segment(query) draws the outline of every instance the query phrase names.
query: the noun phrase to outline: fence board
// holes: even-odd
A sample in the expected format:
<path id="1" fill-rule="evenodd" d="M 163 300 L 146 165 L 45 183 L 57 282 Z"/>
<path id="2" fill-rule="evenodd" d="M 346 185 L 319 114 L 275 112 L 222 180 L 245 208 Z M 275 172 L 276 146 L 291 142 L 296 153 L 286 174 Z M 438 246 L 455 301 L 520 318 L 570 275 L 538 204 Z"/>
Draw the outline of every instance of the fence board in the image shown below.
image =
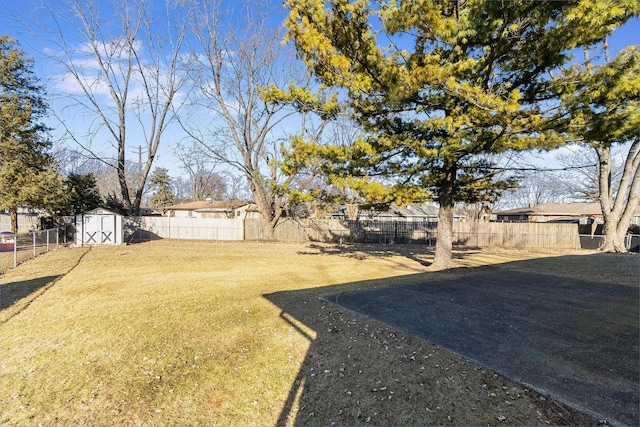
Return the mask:
<path id="1" fill-rule="evenodd" d="M 434 245 L 437 237 L 437 223 L 400 221 L 379 221 L 369 220 L 347 221 L 336 220 L 284 219 L 277 225 L 273 238 L 274 240 L 291 242 L 312 241 L 335 242 L 341 240 L 346 242 L 391 244 L 412 243 Z M 454 245 L 464 247 L 490 247 L 560 249 L 577 249 L 581 247 L 577 224 L 539 223 L 513 223 L 457 222 L 453 224 Z M 267 238 L 258 220 L 245 220 L 245 237 L 249 240 L 261 240 Z"/>
<path id="2" fill-rule="evenodd" d="M 245 240 L 274 240 L 286 242 L 320 241 L 323 242 L 338 242 L 342 241 L 349 236 L 349 230 L 343 221 L 330 219 L 288 219 L 282 220 L 277 224 L 272 237 L 266 232 L 259 219 L 247 219 L 244 221 L 245 227 Z"/>

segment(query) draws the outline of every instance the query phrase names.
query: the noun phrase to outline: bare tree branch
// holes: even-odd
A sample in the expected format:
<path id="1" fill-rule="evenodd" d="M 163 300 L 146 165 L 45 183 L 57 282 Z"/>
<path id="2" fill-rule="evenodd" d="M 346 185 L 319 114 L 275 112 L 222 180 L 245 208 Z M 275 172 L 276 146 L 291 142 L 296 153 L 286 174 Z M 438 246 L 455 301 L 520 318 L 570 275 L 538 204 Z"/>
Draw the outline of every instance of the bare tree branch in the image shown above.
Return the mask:
<path id="1" fill-rule="evenodd" d="M 221 14 L 220 3 L 213 1 L 202 1 L 191 9 L 192 31 L 197 42 L 192 56 L 198 60 L 192 74 L 196 89 L 192 92 L 190 100 L 190 117 L 180 117 L 180 122 L 188 136 L 203 146 L 212 158 L 240 172 L 246 181 L 261 215 L 265 229 L 272 231 L 285 209 L 285 190 L 295 177 L 283 175 L 275 160 L 279 157 L 280 145 L 285 121 L 296 113 L 285 105 L 266 102 L 260 95 L 260 88 L 273 84 L 283 85 L 298 78 L 292 57 L 281 44 L 282 36 L 280 28 L 270 27 L 267 23 L 268 12 L 265 5 L 252 2 L 243 3 L 237 10 L 225 10 L 228 14 Z M 239 29 L 232 21 L 236 22 L 242 16 L 243 28 Z"/>
<path id="2" fill-rule="evenodd" d="M 67 70 L 58 83 L 65 89 L 57 89 L 61 95 L 56 102 L 65 103 L 67 110 L 80 111 L 92 115 L 97 119 L 84 135 L 78 135 L 78 129 L 64 124 L 64 117 L 59 117 L 71 140 L 77 142 L 81 149 L 88 152 L 95 158 L 102 158 L 93 147 L 96 142 L 87 137 L 100 138 L 107 136 L 117 151 L 115 166 L 118 174 L 121 199 L 129 214 L 138 214 L 146 182 L 165 132 L 181 106 L 176 105 L 176 95 L 184 86 L 189 64 L 181 64 L 181 55 L 186 34 L 186 23 L 181 21 L 181 14 L 168 2 L 163 10 L 157 10 L 157 2 L 125 0 L 121 2 L 73 0 L 64 3 L 51 0 L 47 2 L 51 21 L 55 23 L 56 54 L 51 57 Z M 126 155 L 130 140 L 144 140 L 146 158 L 140 173 L 134 184 L 126 174 Z M 70 28 L 84 42 L 79 45 L 71 44 Z M 167 24 L 168 31 L 158 28 L 158 21 Z M 130 115 L 138 121 L 138 127 L 131 124 Z"/>

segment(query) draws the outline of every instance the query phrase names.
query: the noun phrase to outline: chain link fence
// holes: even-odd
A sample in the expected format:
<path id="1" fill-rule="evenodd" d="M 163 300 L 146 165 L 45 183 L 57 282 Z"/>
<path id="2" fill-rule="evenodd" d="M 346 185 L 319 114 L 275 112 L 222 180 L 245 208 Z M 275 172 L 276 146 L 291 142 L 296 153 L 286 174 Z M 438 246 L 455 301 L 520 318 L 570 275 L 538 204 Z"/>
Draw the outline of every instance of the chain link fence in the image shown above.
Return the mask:
<path id="1" fill-rule="evenodd" d="M 8 232 L 2 232 L 0 235 L 0 272 L 4 272 L 27 260 L 31 259 L 48 252 L 72 244 L 74 240 L 74 227 L 70 223 L 59 227 L 43 230 L 39 230 L 15 234 Z"/>

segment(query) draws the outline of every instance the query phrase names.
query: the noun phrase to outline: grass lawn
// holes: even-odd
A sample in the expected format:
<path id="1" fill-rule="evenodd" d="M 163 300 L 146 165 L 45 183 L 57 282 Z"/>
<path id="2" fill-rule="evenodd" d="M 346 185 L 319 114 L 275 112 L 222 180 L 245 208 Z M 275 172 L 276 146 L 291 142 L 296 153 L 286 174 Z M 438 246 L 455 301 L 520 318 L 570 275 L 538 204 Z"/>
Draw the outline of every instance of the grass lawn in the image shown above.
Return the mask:
<path id="1" fill-rule="evenodd" d="M 458 272 L 428 272 L 429 255 L 416 246 L 357 246 L 345 248 L 317 245 L 159 241 L 122 247 L 72 248 L 55 251 L 23 264 L 1 277 L 0 346 L 0 421 L 1 425 L 333 425 L 501 425 L 594 424 L 598 421 L 574 411 L 438 347 L 377 322 L 319 301 L 320 295 L 434 279 Z M 470 267 L 488 264 L 573 275 L 563 259 L 536 253 L 457 252 L 455 265 Z M 619 282 L 638 280 L 637 256 L 590 255 L 589 267 L 577 263 L 575 275 L 612 277 Z"/>

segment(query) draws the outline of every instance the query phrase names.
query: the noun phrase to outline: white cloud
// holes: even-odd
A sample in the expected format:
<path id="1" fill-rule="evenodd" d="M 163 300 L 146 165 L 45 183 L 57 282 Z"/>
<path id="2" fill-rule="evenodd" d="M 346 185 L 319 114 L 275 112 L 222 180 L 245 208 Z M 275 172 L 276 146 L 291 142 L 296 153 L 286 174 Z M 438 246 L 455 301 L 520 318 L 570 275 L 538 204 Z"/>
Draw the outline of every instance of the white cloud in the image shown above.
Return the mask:
<path id="1" fill-rule="evenodd" d="M 88 75 L 78 75 L 77 77 L 73 74 L 69 72 L 56 76 L 54 79 L 54 90 L 56 94 L 60 96 L 69 95 L 73 96 L 84 95 L 86 90 L 94 97 L 104 96 L 109 97 L 110 95 L 109 85 L 102 79 L 100 79 L 98 74 Z"/>

